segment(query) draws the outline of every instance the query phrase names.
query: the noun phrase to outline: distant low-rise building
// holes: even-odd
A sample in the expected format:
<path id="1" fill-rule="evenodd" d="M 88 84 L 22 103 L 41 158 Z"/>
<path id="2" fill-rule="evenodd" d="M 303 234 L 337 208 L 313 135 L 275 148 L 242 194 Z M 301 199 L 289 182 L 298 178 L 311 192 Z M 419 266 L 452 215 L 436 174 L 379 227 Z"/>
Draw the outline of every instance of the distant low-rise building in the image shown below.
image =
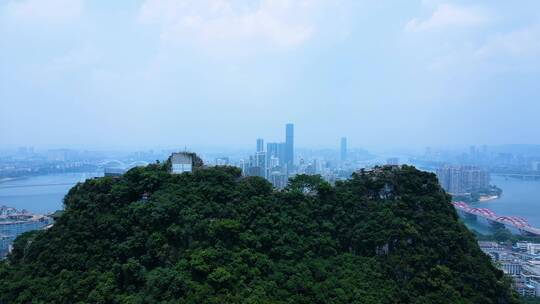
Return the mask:
<path id="1" fill-rule="evenodd" d="M 6 216 L 19 213 L 20 212 L 16 209 L 11 207 L 5 206 L 0 206 L 0 216 Z"/>
<path id="2" fill-rule="evenodd" d="M 535 296 L 540 296 L 540 281 L 538 280 L 532 280 L 528 283 L 533 287 L 534 287 L 535 291 Z"/>
<path id="3" fill-rule="evenodd" d="M 497 243 L 496 242 L 484 241 L 479 241 L 478 244 L 480 248 L 485 254 L 489 255 L 492 260 L 494 261 L 498 261 L 502 259 L 504 255 L 503 255 L 505 248 Z"/>
<path id="4" fill-rule="evenodd" d="M 496 266 L 504 272 L 512 281 L 512 288 L 520 295 L 526 297 L 540 297 L 540 261 L 536 259 L 536 255 L 527 254 L 523 254 L 527 247 L 528 242 L 518 242 L 517 246 L 513 247 L 501 245 L 495 242 L 491 242 L 479 241 L 478 244 L 481 250 L 492 258 Z"/>
<path id="5" fill-rule="evenodd" d="M 52 218 L 48 216 L 31 214 L 25 211 L 17 211 L 15 212 L 9 212 L 9 214 L 5 214 L 0 215 L 0 258 L 5 257 L 9 251 L 11 244 L 16 237 L 25 232 L 35 230 L 43 229 L 48 226 L 53 222 Z M 10 207 L 9 210 L 16 210 Z M 6 209 L 3 206 L 2 209 Z"/>
<path id="6" fill-rule="evenodd" d="M 530 254 L 536 254 L 540 253 L 540 245 L 539 243 L 523 242 L 517 242 L 516 245 L 518 248 L 519 249 L 526 252 Z"/>
<path id="7" fill-rule="evenodd" d="M 504 272 L 510 275 L 520 275 L 521 273 L 522 268 L 521 264 L 515 261 L 502 261 L 501 264 L 501 268 L 503 271 Z"/>
<path id="8" fill-rule="evenodd" d="M 528 261 L 522 264 L 522 266 L 523 270 L 532 276 L 537 277 L 539 281 L 540 279 L 540 261 L 536 260 L 528 260 Z"/>
<path id="9" fill-rule="evenodd" d="M 536 288 L 532 285 L 528 281 L 526 276 L 522 275 L 522 273 L 516 274 L 514 274 L 506 273 L 511 277 L 512 281 L 512 286 L 515 291 L 521 296 L 524 297 L 535 297 L 536 295 Z"/>
<path id="10" fill-rule="evenodd" d="M 523 297 L 536 297 L 536 289 L 533 285 L 525 283 L 515 283 L 514 286 L 514 288 L 519 295 Z"/>

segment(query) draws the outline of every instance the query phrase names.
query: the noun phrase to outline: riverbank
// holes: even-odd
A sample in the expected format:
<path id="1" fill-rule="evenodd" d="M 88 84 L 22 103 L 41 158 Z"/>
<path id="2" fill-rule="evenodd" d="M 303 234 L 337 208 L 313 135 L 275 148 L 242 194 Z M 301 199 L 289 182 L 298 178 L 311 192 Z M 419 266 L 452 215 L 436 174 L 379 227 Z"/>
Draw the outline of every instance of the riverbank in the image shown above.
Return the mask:
<path id="1" fill-rule="evenodd" d="M 104 175 L 99 172 L 87 172 L 85 173 L 74 173 L 56 174 L 25 177 L 16 177 L 0 184 L 0 203 L 20 210 L 25 209 L 37 214 L 46 214 L 63 209 L 63 198 L 74 185 L 87 179 Z"/>
<path id="2" fill-rule="evenodd" d="M 11 182 L 9 181 L 14 181 L 26 178 L 24 177 L 7 177 L 3 178 L 0 178 L 0 184 L 2 183 Z"/>
<path id="3" fill-rule="evenodd" d="M 489 196 L 481 196 L 478 201 L 480 203 L 487 202 L 499 199 L 500 197 L 497 195 L 493 195 Z"/>

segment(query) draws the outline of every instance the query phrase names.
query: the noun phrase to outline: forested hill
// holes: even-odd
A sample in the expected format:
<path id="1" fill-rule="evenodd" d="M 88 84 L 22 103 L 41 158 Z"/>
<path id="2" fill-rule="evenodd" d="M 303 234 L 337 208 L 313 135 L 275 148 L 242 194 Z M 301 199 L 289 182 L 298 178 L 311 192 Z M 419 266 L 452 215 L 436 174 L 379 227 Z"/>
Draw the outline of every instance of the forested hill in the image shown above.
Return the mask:
<path id="1" fill-rule="evenodd" d="M 494 303 L 518 303 L 501 272 L 495 269 L 477 246 L 471 233 L 459 222 L 446 194 L 439 187 L 435 176 L 409 167 L 385 167 L 352 175 L 350 180 L 330 185 L 316 176 L 297 176 L 285 191 L 275 191 L 268 182 L 260 178 L 242 178 L 239 169 L 228 167 L 201 168 L 192 173 L 170 175 L 165 165 L 156 164 L 141 168 L 134 168 L 120 178 L 98 178 L 76 185 L 65 198 L 65 211 L 50 230 L 25 234 L 18 238 L 8 260 L 0 265 L 0 303 L 326 303 Z"/>

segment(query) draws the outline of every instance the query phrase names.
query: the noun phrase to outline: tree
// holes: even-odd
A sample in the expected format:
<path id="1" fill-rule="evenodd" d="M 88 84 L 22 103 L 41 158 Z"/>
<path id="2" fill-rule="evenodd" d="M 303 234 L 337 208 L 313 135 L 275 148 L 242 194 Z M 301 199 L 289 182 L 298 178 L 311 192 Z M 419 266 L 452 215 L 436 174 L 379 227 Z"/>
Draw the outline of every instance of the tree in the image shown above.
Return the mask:
<path id="1" fill-rule="evenodd" d="M 48 230 L 23 234 L 14 243 L 13 251 L 6 261 L 0 263 L 0 303 L 322 303 L 488 303 L 512 304 L 518 301 L 504 276 L 479 249 L 473 236 L 460 222 L 447 194 L 440 188 L 434 175 L 406 166 L 399 168 L 380 168 L 354 175 L 348 180 L 331 185 L 318 176 L 299 175 L 293 178 L 285 191 L 274 190 L 269 182 L 258 177 L 242 178 L 238 169 L 230 167 L 203 167 L 190 173 L 175 175 L 168 173 L 168 163 L 132 169 L 118 179 L 104 178 L 89 180 L 72 188 L 65 199 L 66 210 L 57 216 L 54 226 Z"/>

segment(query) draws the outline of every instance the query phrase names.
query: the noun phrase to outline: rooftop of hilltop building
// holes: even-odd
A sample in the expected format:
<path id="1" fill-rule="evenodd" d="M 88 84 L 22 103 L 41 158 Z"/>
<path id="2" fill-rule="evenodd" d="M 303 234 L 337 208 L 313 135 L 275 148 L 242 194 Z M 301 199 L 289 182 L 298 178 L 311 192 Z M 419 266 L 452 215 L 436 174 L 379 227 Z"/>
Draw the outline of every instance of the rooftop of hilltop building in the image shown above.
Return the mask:
<path id="1" fill-rule="evenodd" d="M 171 165 L 170 169 L 172 174 L 180 174 L 186 172 L 192 172 L 196 168 L 202 167 L 203 165 L 202 159 L 198 157 L 196 153 L 184 151 L 185 152 L 178 152 L 172 153 L 169 159 Z"/>

